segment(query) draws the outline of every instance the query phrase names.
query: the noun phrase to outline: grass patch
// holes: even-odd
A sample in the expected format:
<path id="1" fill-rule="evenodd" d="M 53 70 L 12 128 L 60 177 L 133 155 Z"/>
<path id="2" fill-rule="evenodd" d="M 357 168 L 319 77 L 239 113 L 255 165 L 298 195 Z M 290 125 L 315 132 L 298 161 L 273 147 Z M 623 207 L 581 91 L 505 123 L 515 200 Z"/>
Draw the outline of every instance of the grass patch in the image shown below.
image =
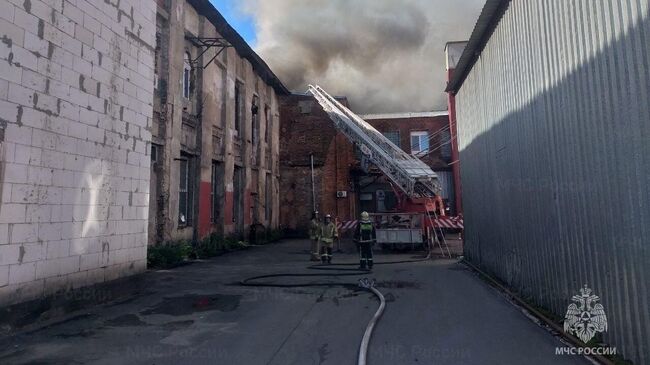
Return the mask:
<path id="1" fill-rule="evenodd" d="M 237 236 L 229 236 L 225 237 L 217 234 L 212 234 L 207 237 L 199 241 L 192 243 L 188 241 L 171 241 L 161 244 L 148 247 L 147 258 L 148 268 L 157 269 L 165 269 L 177 266 L 188 260 L 197 259 L 204 259 L 217 256 L 227 252 L 241 250 L 250 247 L 249 243 L 241 239 Z M 261 238 L 257 238 L 257 244 L 268 244 L 282 239 L 283 235 L 281 230 L 266 230 Z"/>

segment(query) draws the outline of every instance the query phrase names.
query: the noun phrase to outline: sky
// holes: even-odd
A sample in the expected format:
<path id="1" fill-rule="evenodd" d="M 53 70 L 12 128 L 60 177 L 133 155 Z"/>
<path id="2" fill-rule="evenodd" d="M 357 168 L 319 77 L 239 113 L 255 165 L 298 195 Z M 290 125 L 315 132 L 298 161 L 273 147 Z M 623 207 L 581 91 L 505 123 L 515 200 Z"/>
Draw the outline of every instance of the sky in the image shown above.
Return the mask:
<path id="1" fill-rule="evenodd" d="M 485 0 L 211 0 L 214 5 L 269 66 L 282 82 L 292 91 L 304 92 L 309 84 L 317 84 L 333 95 L 347 96 L 352 109 L 358 113 L 416 112 L 446 110 L 447 102 L 445 91 L 446 79 L 444 47 L 446 42 L 468 39 Z"/>
<path id="2" fill-rule="evenodd" d="M 225 18 L 228 22 L 246 41 L 250 46 L 254 48 L 256 43 L 256 32 L 254 19 L 252 15 L 243 11 L 243 7 L 241 7 L 241 1 L 235 0 L 209 0 Z"/>

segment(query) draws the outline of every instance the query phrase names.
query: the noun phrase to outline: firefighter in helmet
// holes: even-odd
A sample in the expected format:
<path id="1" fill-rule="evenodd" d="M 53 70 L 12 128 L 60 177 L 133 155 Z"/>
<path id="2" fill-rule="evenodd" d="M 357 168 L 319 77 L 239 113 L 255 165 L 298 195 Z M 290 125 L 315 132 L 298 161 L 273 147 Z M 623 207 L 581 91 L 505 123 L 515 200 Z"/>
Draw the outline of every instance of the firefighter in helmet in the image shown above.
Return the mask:
<path id="1" fill-rule="evenodd" d="M 360 258 L 360 269 L 364 270 L 367 269 L 371 270 L 373 266 L 373 258 L 372 247 L 376 241 L 376 231 L 368 213 L 364 211 L 361 214 L 361 218 L 355 230 L 354 239 L 358 247 Z"/>
<path id="2" fill-rule="evenodd" d="M 335 224 L 332 220 L 330 215 L 327 214 L 322 225 L 321 224 L 320 236 L 321 248 L 320 246 L 321 260 L 322 263 L 331 263 L 332 257 L 332 251 L 334 239 L 338 239 L 338 232 L 337 228 Z"/>
<path id="3" fill-rule="evenodd" d="M 309 228 L 309 237 L 311 242 L 310 253 L 311 256 L 310 261 L 319 261 L 319 251 L 320 229 L 321 231 L 320 223 L 318 217 L 318 211 L 314 211 L 311 218 Z"/>

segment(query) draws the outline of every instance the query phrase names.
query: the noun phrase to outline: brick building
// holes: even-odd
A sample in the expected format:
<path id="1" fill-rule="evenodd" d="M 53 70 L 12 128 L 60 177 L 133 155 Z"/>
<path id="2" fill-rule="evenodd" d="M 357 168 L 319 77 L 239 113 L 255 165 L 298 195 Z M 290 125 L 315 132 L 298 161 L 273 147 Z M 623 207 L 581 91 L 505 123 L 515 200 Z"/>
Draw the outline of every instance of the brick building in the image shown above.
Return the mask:
<path id="1" fill-rule="evenodd" d="M 146 227 L 149 197 L 149 173 L 150 161 L 147 148 L 151 139 L 151 122 L 155 28 L 155 3 L 151 1 L 123 0 L 118 2 L 82 0 L 68 1 L 0 1 L 0 173 L 0 306 L 36 299 L 61 291 L 102 282 L 143 271 L 146 267 Z"/>
<path id="2" fill-rule="evenodd" d="M 314 208 L 325 214 L 330 214 L 342 221 L 354 220 L 363 209 L 372 212 L 390 211 L 396 204 L 395 195 L 387 180 L 375 169 L 365 167 L 360 154 L 344 135 L 336 131 L 331 120 L 311 95 L 292 94 L 281 98 L 280 113 L 281 117 L 280 160 L 282 172 L 280 182 L 280 217 L 282 227 L 290 232 L 303 233 Z M 443 185 L 443 197 L 453 201 L 450 167 L 451 155 L 449 147 L 448 112 L 428 112 L 422 113 L 378 114 L 361 116 L 406 152 L 419 154 L 425 162 L 438 173 Z M 347 99 L 340 97 L 342 103 L 347 106 Z M 313 184 L 312 179 L 312 162 L 313 166 Z"/>
<path id="3" fill-rule="evenodd" d="M 211 233 L 245 235 L 251 224 L 260 224 L 267 228 L 274 228 L 278 226 L 279 130 L 278 94 L 286 94 L 287 90 L 268 67 L 207 0 L 158 0 L 157 12 L 156 83 L 154 106 L 149 234 L 149 243 L 183 239 L 201 239 Z"/>

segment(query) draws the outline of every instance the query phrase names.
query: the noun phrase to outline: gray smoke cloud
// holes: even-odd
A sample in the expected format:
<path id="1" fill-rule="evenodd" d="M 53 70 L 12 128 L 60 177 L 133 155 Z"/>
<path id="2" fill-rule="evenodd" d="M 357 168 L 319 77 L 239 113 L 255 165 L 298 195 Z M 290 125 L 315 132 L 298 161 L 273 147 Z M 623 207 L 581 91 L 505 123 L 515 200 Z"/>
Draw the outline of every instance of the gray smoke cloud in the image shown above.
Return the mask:
<path id="1" fill-rule="evenodd" d="M 468 39 L 485 0 L 245 0 L 243 10 L 252 16 L 256 23 L 257 37 L 256 50 L 289 89 L 304 92 L 309 83 L 319 84 L 331 94 L 348 96 L 354 110 L 360 113 L 372 113 L 441 110 L 446 109 L 446 97 L 443 91 L 446 81 L 444 47 L 447 41 Z"/>

